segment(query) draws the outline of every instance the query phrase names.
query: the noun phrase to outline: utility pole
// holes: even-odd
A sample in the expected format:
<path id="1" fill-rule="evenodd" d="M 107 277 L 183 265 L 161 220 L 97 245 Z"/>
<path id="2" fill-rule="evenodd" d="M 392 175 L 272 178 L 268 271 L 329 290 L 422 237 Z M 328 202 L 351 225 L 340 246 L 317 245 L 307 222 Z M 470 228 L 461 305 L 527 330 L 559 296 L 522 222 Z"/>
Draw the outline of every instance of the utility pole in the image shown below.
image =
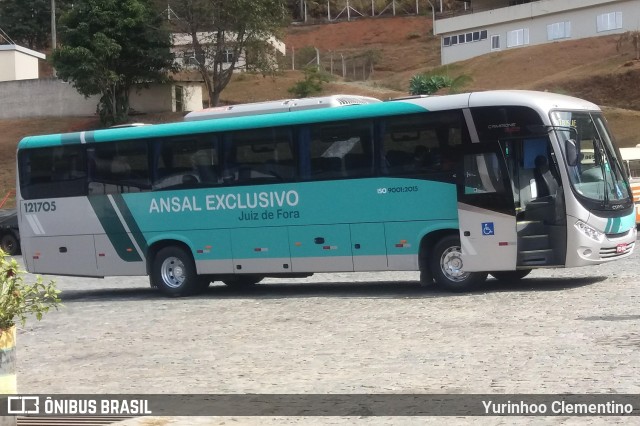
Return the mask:
<path id="1" fill-rule="evenodd" d="M 51 47 L 52 51 L 56 48 L 57 44 L 56 25 L 55 0 L 51 0 Z M 53 77 L 56 77 L 56 72 L 55 68 L 52 69 Z"/>
<path id="2" fill-rule="evenodd" d="M 55 0 L 51 0 L 51 49 L 55 49 L 57 44 L 56 29 L 56 19 L 55 4 Z"/>

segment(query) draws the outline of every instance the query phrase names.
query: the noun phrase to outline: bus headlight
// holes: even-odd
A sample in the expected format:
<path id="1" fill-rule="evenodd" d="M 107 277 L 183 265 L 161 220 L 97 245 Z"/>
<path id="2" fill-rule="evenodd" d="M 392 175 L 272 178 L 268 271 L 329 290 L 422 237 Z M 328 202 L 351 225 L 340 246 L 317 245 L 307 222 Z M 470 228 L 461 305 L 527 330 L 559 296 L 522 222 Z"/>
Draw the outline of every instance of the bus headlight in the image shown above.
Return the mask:
<path id="1" fill-rule="evenodd" d="M 591 239 L 598 242 L 602 242 L 604 238 L 604 234 L 598 231 L 592 227 L 581 221 L 576 221 L 575 227 L 579 230 L 585 235 Z"/>

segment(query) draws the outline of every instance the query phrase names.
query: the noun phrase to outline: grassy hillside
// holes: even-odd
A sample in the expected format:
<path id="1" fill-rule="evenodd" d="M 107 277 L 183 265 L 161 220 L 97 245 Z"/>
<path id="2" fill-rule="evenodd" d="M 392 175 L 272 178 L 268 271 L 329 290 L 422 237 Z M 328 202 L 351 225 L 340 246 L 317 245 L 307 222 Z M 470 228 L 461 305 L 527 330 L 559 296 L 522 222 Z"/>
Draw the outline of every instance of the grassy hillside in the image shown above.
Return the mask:
<path id="1" fill-rule="evenodd" d="M 504 50 L 440 68 L 440 39 L 432 35 L 431 22 L 426 17 L 410 17 L 364 19 L 348 22 L 306 26 L 293 26 L 288 30 L 285 41 L 289 50 L 301 51 L 306 47 L 319 49 L 325 69 L 330 69 L 328 58 L 351 57 L 374 51 L 377 58 L 372 75 L 365 81 L 354 81 L 337 77 L 324 87 L 324 94 L 343 93 L 367 95 L 385 99 L 407 95 L 409 80 L 413 75 L 423 72 L 434 72 L 451 76 L 468 75 L 473 79 L 463 90 L 512 89 L 544 90 L 581 97 L 603 106 L 620 146 L 634 146 L 640 142 L 640 62 L 634 61 L 631 46 L 619 52 L 616 48 L 617 35 L 581 40 L 571 40 L 543 45 Z M 15 151 L 17 142 L 26 135 L 72 131 L 97 128 L 98 124 L 94 117 L 9 120 L 0 120 L 0 198 L 15 185 Z M 238 74 L 222 95 L 222 102 L 231 104 L 292 97 L 286 90 L 303 77 L 300 71 L 286 70 L 276 77 L 247 74 Z M 181 114 L 135 116 L 131 121 L 159 122 L 180 120 Z"/>

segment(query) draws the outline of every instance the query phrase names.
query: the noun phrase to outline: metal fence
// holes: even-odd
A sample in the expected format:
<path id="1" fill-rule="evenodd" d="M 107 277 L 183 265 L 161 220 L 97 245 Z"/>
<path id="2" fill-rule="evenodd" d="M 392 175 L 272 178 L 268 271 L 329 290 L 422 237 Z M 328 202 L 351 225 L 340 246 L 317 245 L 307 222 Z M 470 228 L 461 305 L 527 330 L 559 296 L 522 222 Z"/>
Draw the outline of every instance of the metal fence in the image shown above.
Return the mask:
<path id="1" fill-rule="evenodd" d="M 350 51 L 321 51 L 320 49 L 312 47 L 307 47 L 300 49 L 287 49 L 287 53 L 282 59 L 279 69 L 290 70 L 302 70 L 311 67 L 316 68 L 326 73 L 349 80 L 360 81 L 368 80 L 374 74 L 375 66 L 379 61 L 381 57 L 380 51 L 374 49 L 356 52 Z"/>
<path id="2" fill-rule="evenodd" d="M 311 0 L 298 0 L 294 8 L 294 19 L 300 22 L 312 22 L 329 21 L 329 22 L 355 19 L 364 17 L 411 15 L 428 14 L 431 9 L 430 0 L 321 0 L 317 1 Z M 433 0 L 438 1 L 442 2 L 442 0 Z"/>

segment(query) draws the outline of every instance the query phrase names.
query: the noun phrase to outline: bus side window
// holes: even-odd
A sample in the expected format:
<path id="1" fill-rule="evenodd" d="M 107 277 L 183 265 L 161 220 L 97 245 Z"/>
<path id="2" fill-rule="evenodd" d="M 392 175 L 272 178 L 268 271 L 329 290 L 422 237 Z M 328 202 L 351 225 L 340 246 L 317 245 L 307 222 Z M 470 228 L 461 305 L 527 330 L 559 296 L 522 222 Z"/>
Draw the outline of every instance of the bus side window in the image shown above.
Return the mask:
<path id="1" fill-rule="evenodd" d="M 459 111 L 448 111 L 446 112 L 433 112 L 393 117 L 387 119 L 383 122 L 382 139 L 383 155 L 382 172 L 387 175 L 418 174 L 440 172 L 454 169 L 455 163 L 454 148 L 462 144 L 463 130 Z"/>
<path id="2" fill-rule="evenodd" d="M 153 189 L 155 190 L 184 187 L 218 185 L 220 181 L 218 174 L 218 159 L 215 136 L 207 135 L 190 136 L 169 138 L 154 141 L 152 158 L 153 170 Z"/>
<path id="3" fill-rule="evenodd" d="M 286 127 L 233 132 L 225 135 L 225 165 L 222 179 L 226 183 L 240 183 L 281 182 L 292 181 L 297 178 L 297 169 L 294 145 L 292 141 L 292 130 Z"/>
<path id="4" fill-rule="evenodd" d="M 89 194 L 103 194 L 137 192 L 148 190 L 150 185 L 147 149 L 147 141 L 125 141 L 114 143 L 98 143 L 89 145 L 88 150 L 90 177 L 89 175 Z"/>
<path id="5" fill-rule="evenodd" d="M 344 122 L 323 123 L 310 126 L 310 137 L 305 140 L 304 149 L 308 150 L 309 162 L 309 179 L 338 179 L 346 177 L 364 177 L 373 175 L 373 150 L 372 137 L 373 123 L 370 119 Z"/>

